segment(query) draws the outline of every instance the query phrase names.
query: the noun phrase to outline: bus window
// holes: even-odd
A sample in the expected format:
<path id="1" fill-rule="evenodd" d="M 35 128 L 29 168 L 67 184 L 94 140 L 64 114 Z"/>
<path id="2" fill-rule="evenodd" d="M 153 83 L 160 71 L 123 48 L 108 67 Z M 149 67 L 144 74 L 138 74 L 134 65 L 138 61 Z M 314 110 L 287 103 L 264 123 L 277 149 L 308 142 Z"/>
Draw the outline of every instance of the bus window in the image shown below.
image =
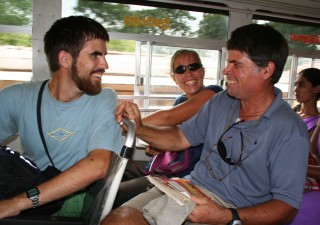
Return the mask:
<path id="1" fill-rule="evenodd" d="M 208 8 L 201 12 L 197 11 L 191 7 L 187 8 L 181 6 L 177 8 L 171 7 L 165 4 L 154 4 L 155 6 L 140 5 L 130 4 L 114 3 L 99 1 L 87 1 L 63 0 L 62 16 L 79 15 L 90 15 L 90 17 L 98 20 L 107 28 L 109 32 L 115 32 L 135 34 L 139 34 L 176 37 L 199 38 L 222 40 L 227 40 L 228 28 L 228 11 Z"/>
<path id="2" fill-rule="evenodd" d="M 135 64 L 136 66 L 135 59 L 135 41 L 131 40 L 115 40 L 111 39 L 107 46 L 108 53 L 106 57 L 109 67 L 105 72 L 102 81 L 103 87 L 110 87 L 117 91 L 118 95 L 134 95 L 134 84 Z"/>
<path id="3" fill-rule="evenodd" d="M 32 14 L 32 9 L 33 7 L 32 0 L 24 0 L 22 1 L 1 1 L 0 6 L 1 10 L 0 25 L 2 28 L 0 32 L 0 53 L 1 51 L 0 60 L 0 89 L 11 84 L 31 80 L 32 76 L 32 42 L 31 27 L 33 19 Z"/>

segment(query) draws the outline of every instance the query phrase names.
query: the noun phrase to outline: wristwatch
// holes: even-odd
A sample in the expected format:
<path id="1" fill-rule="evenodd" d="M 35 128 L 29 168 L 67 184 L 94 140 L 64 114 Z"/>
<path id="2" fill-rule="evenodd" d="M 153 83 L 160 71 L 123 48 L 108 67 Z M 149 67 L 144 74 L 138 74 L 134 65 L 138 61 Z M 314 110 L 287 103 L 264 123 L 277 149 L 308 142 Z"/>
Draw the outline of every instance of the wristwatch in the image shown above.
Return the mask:
<path id="1" fill-rule="evenodd" d="M 27 191 L 26 192 L 27 197 L 32 201 L 33 207 L 34 208 L 36 208 L 40 206 L 39 201 L 39 195 L 40 193 L 37 187 L 34 187 L 32 188 Z"/>
<path id="2" fill-rule="evenodd" d="M 239 215 L 236 209 L 234 208 L 229 208 L 229 209 L 232 213 L 232 220 L 228 223 L 226 224 L 229 225 L 242 225 Z"/>

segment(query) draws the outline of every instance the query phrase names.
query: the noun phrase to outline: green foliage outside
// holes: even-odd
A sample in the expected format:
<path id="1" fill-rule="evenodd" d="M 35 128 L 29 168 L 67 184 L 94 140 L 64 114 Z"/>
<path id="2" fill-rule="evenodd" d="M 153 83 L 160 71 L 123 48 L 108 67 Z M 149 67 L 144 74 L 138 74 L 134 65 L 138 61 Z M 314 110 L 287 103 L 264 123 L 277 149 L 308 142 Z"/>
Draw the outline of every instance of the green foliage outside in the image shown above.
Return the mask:
<path id="1" fill-rule="evenodd" d="M 135 52 L 135 41 L 131 40 L 110 40 L 110 41 L 107 45 L 108 52 L 109 51 L 128 52 Z"/>
<path id="2" fill-rule="evenodd" d="M 278 30 L 285 36 L 288 41 L 291 48 L 296 48 L 311 49 L 315 50 L 319 49 L 316 44 L 312 43 L 298 41 L 294 41 L 290 40 L 290 35 L 294 34 L 306 36 L 312 35 L 316 36 L 320 36 L 320 27 L 303 26 L 299 26 L 291 24 L 275 23 L 271 23 L 272 26 Z"/>
<path id="3" fill-rule="evenodd" d="M 227 40 L 227 36 L 228 32 L 227 30 L 228 24 L 228 17 L 223 15 L 215 14 L 211 14 L 205 13 L 201 22 L 200 20 L 200 24 L 198 32 L 198 37 L 211 39 L 220 40 Z"/>
<path id="4" fill-rule="evenodd" d="M 26 25 L 31 25 L 32 23 L 32 0 L 0 0 L 0 24 L 11 25 L 15 25 L 19 26 Z"/>
<path id="5" fill-rule="evenodd" d="M 180 10 L 173 9 L 159 8 L 147 7 L 141 10 L 135 10 L 131 9 L 128 5 L 112 3 L 102 2 L 89 1 L 85 0 L 79 0 L 77 5 L 74 9 L 77 14 L 88 16 L 101 22 L 104 26 L 108 28 L 108 31 L 116 32 L 133 33 L 143 34 L 162 35 L 172 35 L 187 36 L 192 34 L 191 29 L 186 23 L 190 20 L 195 20 L 194 16 L 191 16 L 189 12 Z M 144 22 L 144 19 L 149 16 L 152 16 L 153 18 L 160 19 L 170 18 L 170 23 L 171 25 L 169 29 L 164 31 L 161 27 L 153 25 L 153 26 L 144 25 L 134 26 L 126 26 L 124 22 L 125 17 L 138 18 L 142 20 L 139 22 Z"/>
<path id="6" fill-rule="evenodd" d="M 302 35 L 308 37 L 311 35 L 316 36 L 314 37 L 320 36 L 320 27 L 300 25 L 291 24 L 285 23 L 273 22 L 269 22 L 265 21 L 269 25 L 273 27 L 283 34 L 284 36 L 288 41 L 290 48 L 296 48 L 311 49 L 315 50 L 319 49 L 316 44 L 308 42 L 308 39 L 306 42 L 298 41 L 294 41 L 290 39 L 291 34 Z M 258 21 L 253 21 L 256 22 Z"/>
<path id="7" fill-rule="evenodd" d="M 15 26 L 32 25 L 32 0 L 0 0 L 0 24 L 7 25 L 17 25 Z M 14 34 L 0 33 L 0 45 L 7 45 L 22 46 L 31 47 L 31 35 L 18 34 Z"/>
<path id="8" fill-rule="evenodd" d="M 0 46 L 8 45 L 17 46 L 31 47 L 32 45 L 32 37 L 31 35 L 23 34 L 14 34 L 0 33 Z"/>

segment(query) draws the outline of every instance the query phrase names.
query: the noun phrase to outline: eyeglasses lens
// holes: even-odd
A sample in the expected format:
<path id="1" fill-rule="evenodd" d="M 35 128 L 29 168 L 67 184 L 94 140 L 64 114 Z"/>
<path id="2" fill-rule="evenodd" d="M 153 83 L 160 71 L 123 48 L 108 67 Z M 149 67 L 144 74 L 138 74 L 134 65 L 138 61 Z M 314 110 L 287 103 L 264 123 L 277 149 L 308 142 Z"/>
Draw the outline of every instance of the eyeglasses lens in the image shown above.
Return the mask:
<path id="1" fill-rule="evenodd" d="M 192 72 L 197 70 L 203 66 L 199 63 L 193 63 L 186 66 L 184 65 L 181 65 L 177 66 L 175 70 L 173 71 L 177 74 L 184 74 L 186 72 L 187 68 L 191 71 L 192 71 Z"/>
<path id="2" fill-rule="evenodd" d="M 227 158 L 227 151 L 225 146 L 222 140 L 223 137 L 226 132 L 230 130 L 230 129 L 241 121 L 240 121 L 233 124 L 228 128 L 225 131 L 221 136 L 218 141 L 217 146 L 218 152 L 220 156 L 224 161 L 225 162 L 230 165 L 234 165 L 236 164 L 231 158 Z M 241 149 L 242 151 L 243 143 L 243 139 L 242 132 L 240 132 L 241 138 L 241 142 L 242 144 Z M 241 160 L 241 157 L 239 160 L 238 164 Z M 241 150 L 241 154 L 242 156 L 242 152 Z"/>
<path id="3" fill-rule="evenodd" d="M 235 163 L 229 158 L 227 158 L 227 151 L 225 146 L 223 142 L 221 141 L 219 141 L 217 145 L 218 152 L 220 156 L 224 161 L 225 162 L 229 164 L 230 165 L 234 165 Z"/>

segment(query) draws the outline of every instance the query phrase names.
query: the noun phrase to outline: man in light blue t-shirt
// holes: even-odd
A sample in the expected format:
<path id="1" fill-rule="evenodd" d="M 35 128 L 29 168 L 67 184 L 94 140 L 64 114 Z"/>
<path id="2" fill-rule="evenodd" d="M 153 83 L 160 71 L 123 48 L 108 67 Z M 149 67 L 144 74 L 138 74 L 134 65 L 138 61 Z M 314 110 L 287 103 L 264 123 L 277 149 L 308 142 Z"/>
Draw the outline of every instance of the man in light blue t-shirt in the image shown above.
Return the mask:
<path id="1" fill-rule="evenodd" d="M 95 181 L 104 177 L 111 160 L 112 152 L 121 153 L 122 141 L 120 127 L 115 118 L 114 111 L 117 104 L 117 95 L 112 89 L 102 89 L 101 81 L 103 73 L 109 68 L 105 56 L 107 54 L 106 43 L 110 38 L 105 28 L 99 23 L 91 19 L 81 16 L 71 16 L 56 21 L 44 36 L 44 48 L 51 73 L 51 78 L 45 85 L 41 96 L 42 102 L 40 111 L 42 128 L 45 141 L 54 165 L 63 172 L 58 176 L 27 191 L 27 193 L 36 193 L 37 200 L 31 201 L 25 192 L 10 199 L 0 201 L 0 219 L 18 214 L 24 210 L 44 204 L 75 193 L 83 189 Z M 23 155 L 33 160 L 42 171 L 51 164 L 42 144 L 37 125 L 37 106 L 38 94 L 43 81 L 32 81 L 11 86 L 0 91 L 0 144 L 13 135 L 19 132 Z M 68 209 L 63 207 L 60 215 L 77 216 L 68 214 Z M 80 205 L 78 198 L 76 204 L 68 203 L 70 205 Z"/>

